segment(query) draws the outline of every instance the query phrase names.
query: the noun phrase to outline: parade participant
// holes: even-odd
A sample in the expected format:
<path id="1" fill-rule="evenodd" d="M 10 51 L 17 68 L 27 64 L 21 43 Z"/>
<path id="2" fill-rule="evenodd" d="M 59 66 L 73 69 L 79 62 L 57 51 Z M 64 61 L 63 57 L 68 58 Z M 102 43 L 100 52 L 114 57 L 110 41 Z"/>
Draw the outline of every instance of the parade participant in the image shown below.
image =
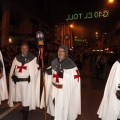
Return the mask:
<path id="1" fill-rule="evenodd" d="M 0 103 L 1 105 L 1 101 L 6 100 L 4 99 L 8 99 L 8 94 L 7 85 L 6 76 L 4 63 L 1 51 L 0 52 Z"/>
<path id="2" fill-rule="evenodd" d="M 106 77 L 107 61 L 107 59 L 103 52 L 100 52 L 98 56 L 97 55 L 96 60 L 94 64 L 93 75 L 94 78 L 103 79 L 107 78 Z"/>
<path id="3" fill-rule="evenodd" d="M 77 67 L 73 61 L 68 57 L 68 49 L 66 45 L 61 45 L 58 50 L 58 58 L 54 59 L 51 63 L 51 66 L 45 70 L 46 91 L 46 97 L 47 113 L 48 113 L 52 116 L 54 116 L 54 120 L 74 120 L 78 117 L 77 116 L 81 114 L 81 97 L 80 78 L 80 74 Z M 44 106 L 44 89 L 42 95 L 40 108 L 42 109 Z"/>
<path id="4" fill-rule="evenodd" d="M 35 110 L 37 106 L 38 108 L 40 105 L 40 71 L 38 67 L 39 67 L 37 63 L 37 59 L 33 54 L 29 52 L 29 48 L 28 44 L 24 43 L 21 47 L 21 54 L 17 55 L 14 59 L 11 68 L 9 78 L 9 99 L 8 103 L 10 107 L 13 107 L 13 102 L 19 102 L 19 100 L 22 104 L 23 108 L 21 111 L 23 114 L 23 120 L 27 120 L 28 115 L 28 111 L 31 110 Z"/>
<path id="5" fill-rule="evenodd" d="M 109 75 L 105 88 L 103 97 L 99 108 L 97 113 L 100 119 L 101 117 L 101 120 L 115 120 L 120 119 L 120 59 L 116 61 L 113 65 L 109 74 Z"/>

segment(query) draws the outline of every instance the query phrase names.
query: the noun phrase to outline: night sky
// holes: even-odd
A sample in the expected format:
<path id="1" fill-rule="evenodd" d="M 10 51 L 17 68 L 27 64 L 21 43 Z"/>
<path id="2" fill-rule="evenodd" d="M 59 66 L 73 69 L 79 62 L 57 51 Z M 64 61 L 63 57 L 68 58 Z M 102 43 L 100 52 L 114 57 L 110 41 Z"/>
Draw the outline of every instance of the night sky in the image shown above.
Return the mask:
<path id="1" fill-rule="evenodd" d="M 104 18 L 105 17 L 95 18 L 93 17 L 89 19 L 79 19 L 75 20 L 67 21 L 69 24 L 73 23 L 76 27 L 77 25 L 76 29 L 77 33 L 79 30 L 81 35 L 82 33 L 82 36 L 90 34 L 92 34 L 96 31 L 104 32 L 108 32 L 112 31 L 114 27 L 120 18 L 120 13 L 119 15 L 120 7 L 120 0 L 114 0 L 114 3 L 110 4 L 109 2 L 108 4 L 108 0 L 60 0 L 46 1 L 48 0 L 43 1 L 43 6 L 41 1 L 36 0 L 37 6 L 40 10 L 42 9 L 46 11 L 46 13 L 51 14 L 52 14 L 52 16 L 56 18 L 56 23 L 66 23 L 66 19 L 68 18 L 68 15 L 76 14 L 81 13 L 83 13 L 85 17 L 86 15 L 86 14 L 90 12 L 93 14 L 97 11 L 109 10 L 109 16 Z M 50 18 L 49 21 L 51 20 Z M 41 4 L 41 8 L 40 6 Z"/>
<path id="2" fill-rule="evenodd" d="M 66 20 L 68 17 L 68 15 L 72 15 L 82 13 L 83 13 L 85 18 L 86 14 L 90 13 L 94 14 L 94 12 L 98 11 L 109 10 L 109 17 L 105 17 L 95 18 L 93 17 L 89 19 L 83 19 L 83 16 L 82 19 L 78 19 L 69 21 L 67 21 L 70 25 L 71 24 L 73 23 L 75 27 L 76 25 L 75 33 L 77 30 L 77 33 L 82 35 L 83 36 L 90 34 L 92 34 L 96 31 L 104 32 L 108 32 L 112 31 L 114 27 L 117 23 L 120 18 L 120 13 L 119 15 L 120 7 L 120 0 L 114 0 L 114 3 L 110 4 L 109 2 L 108 4 L 108 0 L 50 0 L 16 0 L 11 0 L 13 3 L 19 5 L 19 8 L 15 8 L 15 9 L 19 9 L 20 7 L 31 14 L 32 14 L 45 21 L 50 23 L 54 22 L 56 24 L 66 23 Z M 16 10 L 15 11 L 12 7 L 11 9 L 14 13 Z M 47 16 L 47 19 L 44 19 L 44 16 Z M 18 17 L 20 16 L 19 14 Z M 12 15 L 11 16 L 12 18 Z M 14 18 L 14 15 L 13 16 Z"/>

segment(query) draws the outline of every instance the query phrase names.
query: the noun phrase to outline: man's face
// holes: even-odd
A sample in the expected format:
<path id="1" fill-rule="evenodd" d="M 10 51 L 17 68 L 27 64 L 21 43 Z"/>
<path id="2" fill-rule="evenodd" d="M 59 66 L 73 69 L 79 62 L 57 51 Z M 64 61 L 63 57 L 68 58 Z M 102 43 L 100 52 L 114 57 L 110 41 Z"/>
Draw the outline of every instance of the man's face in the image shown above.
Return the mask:
<path id="1" fill-rule="evenodd" d="M 59 48 L 58 51 L 58 56 L 59 60 L 61 60 L 65 59 L 66 55 L 66 54 L 64 50 L 65 49 Z"/>
<path id="2" fill-rule="evenodd" d="M 27 55 L 28 51 L 28 46 L 23 45 L 22 47 L 21 45 L 21 52 L 25 57 Z"/>

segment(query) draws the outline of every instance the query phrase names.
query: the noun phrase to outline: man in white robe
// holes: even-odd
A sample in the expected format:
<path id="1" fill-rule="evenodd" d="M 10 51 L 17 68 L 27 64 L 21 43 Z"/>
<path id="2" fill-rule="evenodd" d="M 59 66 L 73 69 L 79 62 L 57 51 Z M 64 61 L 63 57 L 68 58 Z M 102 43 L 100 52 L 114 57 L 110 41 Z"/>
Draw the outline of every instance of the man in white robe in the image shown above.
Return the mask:
<path id="1" fill-rule="evenodd" d="M 0 103 L 1 105 L 1 101 L 8 99 L 8 93 L 7 86 L 6 75 L 4 63 L 1 51 L 0 52 Z"/>
<path id="2" fill-rule="evenodd" d="M 14 59 L 11 68 L 9 78 L 9 99 L 8 103 L 10 107 L 13 107 L 13 102 L 19 102 L 19 100 L 22 104 L 23 108 L 21 111 L 23 114 L 23 120 L 27 120 L 28 112 L 29 110 L 33 110 L 37 109 L 35 108 L 40 106 L 40 72 L 39 65 L 37 63 L 37 59 L 33 54 L 29 53 L 29 47 L 25 42 L 21 47 L 21 54 L 17 55 Z"/>
<path id="3" fill-rule="evenodd" d="M 97 113 L 99 118 L 101 118 L 101 120 L 118 120 L 116 119 L 120 118 L 120 59 L 116 61 L 113 65 L 109 74 L 109 75 L 105 88 L 103 97 Z"/>
<path id="4" fill-rule="evenodd" d="M 81 114 L 81 95 L 80 78 L 80 74 L 77 67 L 73 61 L 69 58 L 68 57 L 68 49 L 66 45 L 61 45 L 58 50 L 58 58 L 54 59 L 51 63 L 51 67 L 49 67 L 46 71 L 45 75 L 46 89 L 46 97 L 47 113 L 48 113 L 52 116 L 54 116 L 54 120 L 74 120 L 78 117 L 77 116 Z M 42 96 L 41 100 L 41 104 L 40 108 L 46 107 L 44 105 L 44 90 Z"/>

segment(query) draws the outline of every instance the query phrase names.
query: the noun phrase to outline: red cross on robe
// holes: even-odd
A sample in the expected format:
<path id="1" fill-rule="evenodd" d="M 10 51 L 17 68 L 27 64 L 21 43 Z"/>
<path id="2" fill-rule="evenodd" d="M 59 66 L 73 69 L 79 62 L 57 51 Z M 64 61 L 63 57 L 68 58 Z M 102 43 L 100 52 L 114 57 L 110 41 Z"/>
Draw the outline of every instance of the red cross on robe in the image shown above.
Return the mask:
<path id="1" fill-rule="evenodd" d="M 74 79 L 78 78 L 78 83 L 79 81 L 79 79 L 80 75 L 78 70 L 76 70 L 77 74 L 78 75 L 74 75 Z"/>
<path id="2" fill-rule="evenodd" d="M 17 69 L 19 69 L 19 71 L 17 71 L 22 73 L 22 69 L 25 69 L 26 71 L 27 67 L 26 65 L 25 67 L 23 63 L 21 66 L 17 66 Z"/>
<path id="3" fill-rule="evenodd" d="M 53 73 L 53 78 L 56 78 L 56 83 L 59 83 L 59 77 L 58 73 L 54 74 Z"/>

